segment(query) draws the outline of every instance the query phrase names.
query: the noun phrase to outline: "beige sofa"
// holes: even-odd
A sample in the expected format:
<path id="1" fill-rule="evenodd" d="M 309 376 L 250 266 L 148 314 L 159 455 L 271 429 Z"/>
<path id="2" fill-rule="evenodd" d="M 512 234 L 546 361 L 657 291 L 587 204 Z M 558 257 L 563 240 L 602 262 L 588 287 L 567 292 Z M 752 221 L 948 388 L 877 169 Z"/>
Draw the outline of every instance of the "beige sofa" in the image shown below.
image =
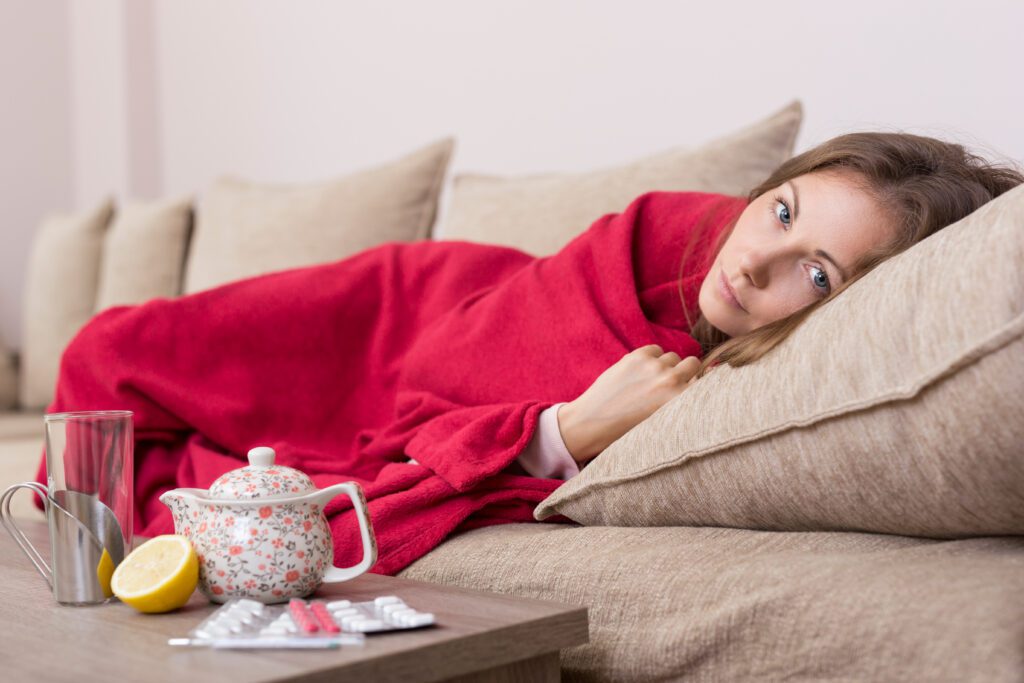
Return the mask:
<path id="1" fill-rule="evenodd" d="M 656 463 L 657 438 L 639 428 L 545 503 L 546 515 L 558 510 L 587 524 L 516 524 L 459 533 L 400 573 L 407 577 L 589 606 L 590 643 L 562 652 L 562 670 L 566 680 L 1024 680 L 1024 537 L 1006 531 L 971 533 L 969 527 L 944 539 L 885 525 L 864 515 L 850 527 L 788 507 L 791 518 L 776 519 L 751 504 L 733 472 L 716 480 L 709 470 L 679 470 L 678 463 Z M 620 208 L 647 189 L 701 190 L 741 194 L 790 154 L 803 111 L 795 103 L 754 126 L 695 150 L 679 149 L 628 165 L 587 174 L 504 178 L 465 175 L 454 180 L 445 221 L 434 226 L 437 201 L 452 144 L 443 142 L 368 173 L 317 185 L 282 187 L 225 179 L 208 190 L 196 207 L 194 229 L 180 229 L 193 221 L 180 202 L 135 210 L 135 232 L 107 227 L 94 307 L 157 295 L 173 296 L 267 270 L 334 259 L 386 239 L 460 238 L 506 244 L 539 254 L 555 251 L 602 213 Z M 0 485 L 31 478 L 40 459 L 42 411 L 21 409 L 0 414 Z M 171 256 L 163 294 L 121 278 L 127 268 L 117 245 L 137 251 L 158 236 L 179 235 L 153 252 Z M 701 503 L 702 487 L 733 506 L 725 510 L 678 504 L 686 519 L 641 517 L 671 507 L 673 490 Z M 735 447 L 758 448 L 750 457 L 799 454 L 799 444 L 759 441 Z M 619 519 L 603 507 L 613 495 L 632 496 Z M 679 415 L 663 409 L 650 421 L 663 433 Z M 644 463 L 644 472 L 622 470 L 628 448 Z M 645 493 L 645 475 L 661 476 L 657 499 Z M 704 430 L 699 439 L 721 442 L 730 436 Z M 25 495 L 16 512 L 36 516 Z M 143 279 L 161 269 L 155 261 L 137 275 Z M 814 478 L 797 482 L 804 491 L 814 487 Z M 145 230 L 137 224 L 142 213 L 152 220 Z M 864 500 L 848 504 L 863 514 Z"/>

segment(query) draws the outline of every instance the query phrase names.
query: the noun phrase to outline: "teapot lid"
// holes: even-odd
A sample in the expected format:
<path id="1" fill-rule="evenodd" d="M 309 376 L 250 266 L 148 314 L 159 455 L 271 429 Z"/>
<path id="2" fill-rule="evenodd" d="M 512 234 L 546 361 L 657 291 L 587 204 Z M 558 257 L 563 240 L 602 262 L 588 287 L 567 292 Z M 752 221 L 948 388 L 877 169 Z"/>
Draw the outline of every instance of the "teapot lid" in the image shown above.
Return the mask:
<path id="1" fill-rule="evenodd" d="M 255 447 L 248 452 L 249 465 L 227 472 L 215 480 L 209 490 L 209 497 L 217 499 L 231 499 L 280 498 L 303 494 L 317 490 L 311 479 L 301 471 L 290 467 L 274 464 L 275 451 L 268 447 Z"/>

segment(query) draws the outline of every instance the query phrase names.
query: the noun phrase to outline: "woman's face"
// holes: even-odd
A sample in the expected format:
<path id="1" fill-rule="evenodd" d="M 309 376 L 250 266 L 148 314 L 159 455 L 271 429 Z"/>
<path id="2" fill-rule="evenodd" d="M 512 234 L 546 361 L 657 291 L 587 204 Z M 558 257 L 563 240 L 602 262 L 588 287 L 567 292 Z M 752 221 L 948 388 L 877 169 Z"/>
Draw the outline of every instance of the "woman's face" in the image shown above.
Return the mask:
<path id="1" fill-rule="evenodd" d="M 829 170 L 802 175 L 758 197 L 745 208 L 733 230 L 719 251 L 700 289 L 699 306 L 708 322 L 731 337 L 748 332 L 787 316 L 825 296 L 849 276 L 851 265 L 870 249 L 891 240 L 896 231 L 880 205 L 846 173 Z M 738 302 L 731 301 L 722 281 L 727 282 Z"/>

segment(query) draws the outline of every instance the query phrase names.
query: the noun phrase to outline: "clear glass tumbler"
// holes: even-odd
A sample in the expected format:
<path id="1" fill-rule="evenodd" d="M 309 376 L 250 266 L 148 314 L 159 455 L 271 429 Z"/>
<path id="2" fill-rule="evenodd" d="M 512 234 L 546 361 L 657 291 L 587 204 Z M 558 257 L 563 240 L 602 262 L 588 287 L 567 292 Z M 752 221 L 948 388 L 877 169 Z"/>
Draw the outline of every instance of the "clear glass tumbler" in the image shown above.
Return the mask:
<path id="1" fill-rule="evenodd" d="M 33 482 L 13 485 L 0 496 L 0 516 L 5 526 L 51 586 L 57 603 L 73 605 L 99 604 L 111 598 L 110 579 L 114 569 L 132 548 L 134 503 L 133 498 L 133 424 L 131 411 L 84 411 L 48 414 L 44 416 L 47 483 L 45 487 Z M 19 488 L 30 488 L 43 498 L 49 532 L 52 570 L 9 517 L 9 497 Z"/>

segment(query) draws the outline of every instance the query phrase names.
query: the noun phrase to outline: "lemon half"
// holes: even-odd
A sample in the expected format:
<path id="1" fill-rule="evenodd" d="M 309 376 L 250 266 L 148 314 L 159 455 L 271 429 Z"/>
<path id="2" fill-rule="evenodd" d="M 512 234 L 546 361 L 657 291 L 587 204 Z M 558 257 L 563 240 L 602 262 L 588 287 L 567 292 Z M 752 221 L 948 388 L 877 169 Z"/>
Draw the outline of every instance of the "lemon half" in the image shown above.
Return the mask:
<path id="1" fill-rule="evenodd" d="M 198 584 L 198 558 L 190 541 L 182 535 L 170 534 L 154 537 L 131 552 L 115 569 L 111 581 L 111 590 L 121 601 L 145 613 L 155 613 L 166 612 L 181 607 L 188 601 Z"/>

